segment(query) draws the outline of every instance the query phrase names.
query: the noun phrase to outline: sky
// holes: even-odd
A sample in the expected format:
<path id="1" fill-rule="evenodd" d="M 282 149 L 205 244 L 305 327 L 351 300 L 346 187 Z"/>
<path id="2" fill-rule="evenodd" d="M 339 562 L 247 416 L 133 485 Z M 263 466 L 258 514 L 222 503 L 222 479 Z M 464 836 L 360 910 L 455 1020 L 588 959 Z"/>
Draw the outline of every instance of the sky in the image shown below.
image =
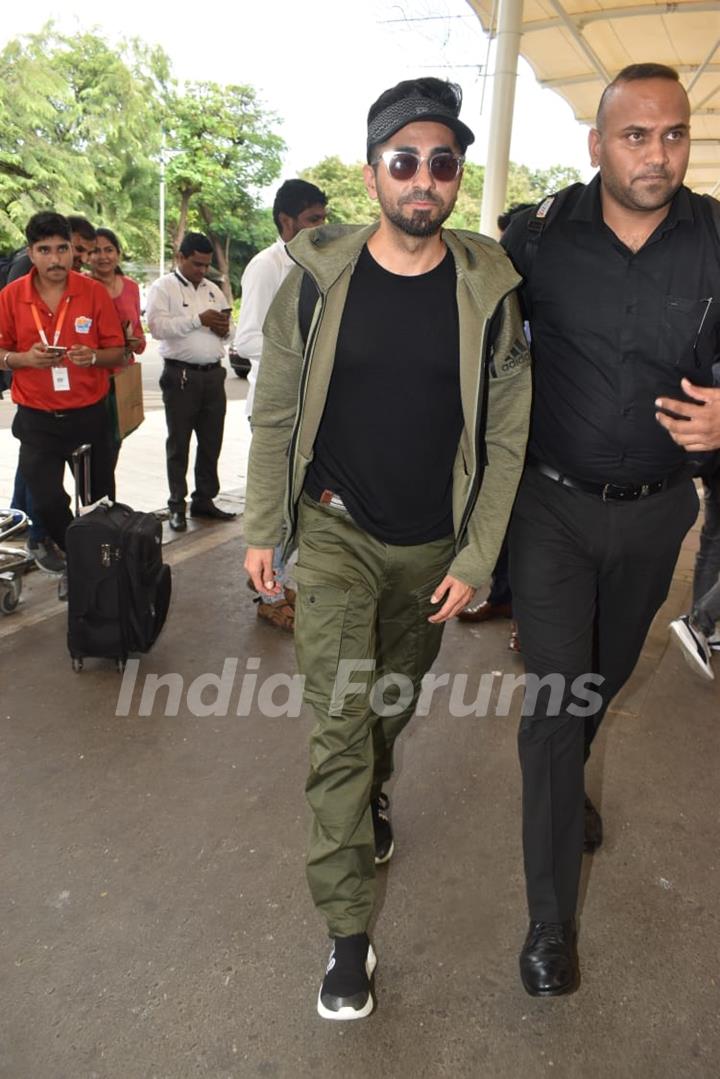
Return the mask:
<path id="1" fill-rule="evenodd" d="M 282 119 L 279 130 L 287 145 L 281 180 L 329 155 L 339 155 L 346 163 L 363 159 L 367 108 L 382 91 L 402 79 L 434 74 L 460 83 L 464 92 L 463 118 L 476 133 L 476 142 L 468 151 L 468 159 L 483 164 L 486 158 L 492 87 L 482 74 L 488 64 L 488 42 L 466 0 L 407 0 L 402 5 L 382 0 L 216 0 L 200 9 L 177 3 L 124 0 L 119 4 L 98 5 L 97 0 L 34 0 L 30 5 L 4 4 L 0 28 L 0 43 L 39 30 L 49 18 L 65 33 L 93 30 L 111 42 L 132 36 L 163 47 L 170 58 L 176 79 L 249 84 L 256 88 L 265 104 Z M 575 166 L 588 179 L 587 129 L 575 121 L 569 107 L 553 92 L 539 88 L 528 66 L 521 62 L 517 88 L 511 159 L 536 169 L 558 164 Z"/>

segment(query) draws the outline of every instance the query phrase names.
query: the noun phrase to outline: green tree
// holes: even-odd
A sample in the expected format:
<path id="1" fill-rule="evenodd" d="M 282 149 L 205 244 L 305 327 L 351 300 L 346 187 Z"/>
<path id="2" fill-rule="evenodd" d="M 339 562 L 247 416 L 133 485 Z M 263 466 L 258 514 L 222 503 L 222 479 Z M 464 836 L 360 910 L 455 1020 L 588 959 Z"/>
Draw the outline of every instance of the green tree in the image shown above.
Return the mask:
<path id="1" fill-rule="evenodd" d="M 170 101 L 166 122 L 168 163 L 166 173 L 168 188 L 176 197 L 173 246 L 176 251 L 187 228 L 196 228 L 207 234 L 214 246 L 215 262 L 223 277 L 226 294 L 231 301 L 230 254 L 232 241 L 248 241 L 258 206 L 255 190 L 268 186 L 280 173 L 283 139 L 273 131 L 278 117 L 265 110 L 252 87 L 239 85 L 223 87 L 211 82 L 188 84 L 183 93 L 175 94 Z"/>
<path id="2" fill-rule="evenodd" d="M 48 23 L 39 33 L 11 41 L 0 54 L 4 74 L 0 86 L 0 122 L 4 134 L 0 154 L 0 242 L 4 247 L 22 243 L 24 226 L 31 213 L 51 206 L 61 212 L 83 212 L 95 222 L 113 226 L 134 255 L 147 256 L 158 250 L 155 230 L 160 123 L 169 76 L 168 60 L 161 49 L 149 49 L 136 40 L 112 48 L 94 33 L 64 37 Z"/>
<path id="3" fill-rule="evenodd" d="M 346 164 L 335 155 L 324 159 L 314 166 L 300 172 L 300 178 L 317 185 L 328 196 L 328 222 L 362 224 L 378 219 L 378 204 L 368 196 L 364 183 L 362 163 Z"/>
<path id="4" fill-rule="evenodd" d="M 475 231 L 479 228 L 480 210 L 482 199 L 485 168 L 472 162 L 466 162 L 463 172 L 463 177 L 455 208 L 448 221 L 448 227 L 467 229 Z"/>
<path id="5" fill-rule="evenodd" d="M 535 203 L 539 201 L 547 194 L 552 193 L 582 179 L 576 168 L 562 165 L 554 165 L 547 169 L 532 170 L 526 166 L 511 163 L 509 171 L 506 199 L 506 207 L 523 202 Z"/>

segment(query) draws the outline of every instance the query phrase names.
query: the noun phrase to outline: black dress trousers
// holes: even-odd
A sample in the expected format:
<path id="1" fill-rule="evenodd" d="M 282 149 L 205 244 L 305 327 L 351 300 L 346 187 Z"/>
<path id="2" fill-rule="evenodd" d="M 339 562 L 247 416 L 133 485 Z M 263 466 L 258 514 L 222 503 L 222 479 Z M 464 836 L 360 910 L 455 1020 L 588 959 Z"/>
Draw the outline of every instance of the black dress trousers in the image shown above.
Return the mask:
<path id="1" fill-rule="evenodd" d="M 222 446 L 226 408 L 225 380 L 227 371 L 221 366 L 198 370 L 165 364 L 160 380 L 167 423 L 166 457 L 169 492 L 168 504 L 171 510 L 184 511 L 188 488 L 186 479 L 191 435 L 196 433 L 197 445 L 194 471 L 195 488 L 191 496 L 191 501 L 200 504 L 213 500 L 219 491 L 218 461 Z"/>
<path id="2" fill-rule="evenodd" d="M 603 501 L 598 495 L 566 488 L 528 466 L 522 479 L 510 527 L 510 560 L 514 615 L 518 623 L 528 681 L 518 740 L 523 783 L 523 848 L 530 919 L 561 923 L 575 914 L 583 845 L 584 764 L 590 745 L 608 705 L 633 671 L 654 615 L 666 598 L 682 541 L 698 514 L 698 498 L 691 478 L 661 492 L 634 502 Z"/>

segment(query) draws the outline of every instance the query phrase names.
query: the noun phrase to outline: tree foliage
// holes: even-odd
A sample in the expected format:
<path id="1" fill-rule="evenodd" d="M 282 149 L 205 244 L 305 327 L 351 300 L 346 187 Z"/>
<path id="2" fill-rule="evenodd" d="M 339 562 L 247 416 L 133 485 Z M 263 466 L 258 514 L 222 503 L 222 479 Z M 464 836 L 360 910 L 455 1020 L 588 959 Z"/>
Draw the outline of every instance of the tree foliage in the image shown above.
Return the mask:
<path id="1" fill-rule="evenodd" d="M 301 178 L 318 186 L 328 197 L 328 222 L 362 224 L 378 219 L 378 204 L 368 196 L 363 180 L 362 163 L 346 164 L 335 155 L 324 159 L 314 166 L 303 170 L 300 174 Z"/>
<path id="2" fill-rule="evenodd" d="M 269 185 L 279 175 L 284 142 L 273 129 L 277 124 L 277 117 L 265 111 L 252 87 L 239 85 L 225 87 L 209 81 L 186 85 L 183 93 L 173 95 L 169 102 L 166 120 L 168 161 L 166 173 L 168 189 L 176 195 L 177 214 L 174 223 L 174 249 L 178 247 L 186 230 L 190 228 L 202 231 L 209 236 L 215 249 L 215 263 L 228 282 L 230 274 L 229 255 L 232 241 L 246 241 L 251 233 L 253 220 L 258 210 L 257 190 Z"/>
<path id="3" fill-rule="evenodd" d="M 160 126 L 169 74 L 168 59 L 160 49 L 150 49 L 135 39 L 115 50 L 91 32 L 66 38 L 48 24 L 41 32 L 10 42 L 0 55 L 4 76 L 0 84 L 0 122 L 4 134 L 0 154 L 0 241 L 5 247 L 22 243 L 25 222 L 34 211 L 51 207 L 61 212 L 83 212 L 95 222 L 116 228 L 124 244 L 135 254 L 147 256 L 153 248 Z"/>
<path id="4" fill-rule="evenodd" d="M 39 32 L 10 41 L 0 53 L 3 74 L 0 94 L 0 251 L 23 245 L 25 222 L 37 210 L 52 208 L 64 213 L 83 213 L 94 223 L 113 227 L 127 252 L 138 260 L 157 259 L 159 184 L 163 153 L 167 164 L 167 232 L 177 240 L 187 226 L 210 234 L 220 268 L 231 278 L 230 256 L 247 260 L 268 236 L 267 219 L 259 207 L 258 192 L 278 176 L 284 144 L 276 131 L 279 119 L 264 109 L 252 87 L 198 83 L 179 88 L 171 78 L 169 59 L 161 48 L 150 48 L 135 38 L 112 46 L 94 32 L 65 37 L 50 22 Z"/>

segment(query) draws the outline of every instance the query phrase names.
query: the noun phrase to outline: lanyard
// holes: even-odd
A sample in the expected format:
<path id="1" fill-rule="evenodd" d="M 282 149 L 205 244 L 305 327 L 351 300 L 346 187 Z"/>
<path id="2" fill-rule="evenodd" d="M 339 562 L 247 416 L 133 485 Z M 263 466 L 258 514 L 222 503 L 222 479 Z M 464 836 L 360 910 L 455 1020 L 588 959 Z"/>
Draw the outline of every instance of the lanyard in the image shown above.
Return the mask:
<path id="1" fill-rule="evenodd" d="M 53 347 L 57 345 L 62 330 L 71 296 L 67 296 L 58 316 L 53 341 Z M 31 307 L 33 318 L 38 332 L 42 342 L 46 347 L 50 347 L 35 304 L 33 303 Z"/>

